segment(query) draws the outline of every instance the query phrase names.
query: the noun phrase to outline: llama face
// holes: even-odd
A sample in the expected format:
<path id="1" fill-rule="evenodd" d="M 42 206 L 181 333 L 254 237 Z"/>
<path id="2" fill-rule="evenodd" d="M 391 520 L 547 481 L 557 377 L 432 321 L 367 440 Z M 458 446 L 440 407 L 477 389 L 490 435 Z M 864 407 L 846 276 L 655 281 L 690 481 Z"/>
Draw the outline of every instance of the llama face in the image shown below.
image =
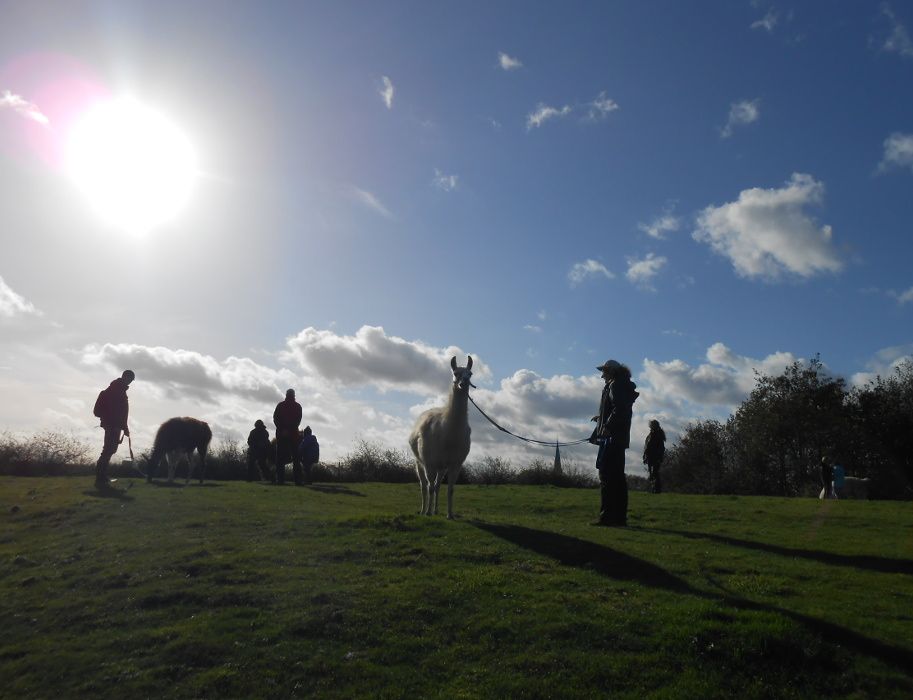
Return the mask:
<path id="1" fill-rule="evenodd" d="M 472 359 L 469 355 L 466 367 L 458 367 L 456 364 L 456 357 L 452 358 L 451 363 L 453 374 L 453 383 L 462 391 L 468 391 L 468 387 L 476 388 L 474 384 L 470 381 L 472 374 L 471 370 L 472 364 Z"/>

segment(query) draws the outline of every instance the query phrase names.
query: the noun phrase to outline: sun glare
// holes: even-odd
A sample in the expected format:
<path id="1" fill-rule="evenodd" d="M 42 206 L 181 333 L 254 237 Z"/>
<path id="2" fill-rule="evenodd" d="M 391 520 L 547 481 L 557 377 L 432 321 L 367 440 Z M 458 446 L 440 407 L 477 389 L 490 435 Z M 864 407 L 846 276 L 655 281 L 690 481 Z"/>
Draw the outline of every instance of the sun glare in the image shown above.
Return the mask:
<path id="1" fill-rule="evenodd" d="M 108 222 L 125 232 L 141 234 L 173 218 L 181 209 L 188 198 L 197 175 L 196 159 L 191 144 L 179 129 L 160 114 L 131 99 L 121 99 L 97 104 L 88 110 L 75 125 L 68 140 L 67 169 L 77 186 L 84 192 L 94 209 Z"/>

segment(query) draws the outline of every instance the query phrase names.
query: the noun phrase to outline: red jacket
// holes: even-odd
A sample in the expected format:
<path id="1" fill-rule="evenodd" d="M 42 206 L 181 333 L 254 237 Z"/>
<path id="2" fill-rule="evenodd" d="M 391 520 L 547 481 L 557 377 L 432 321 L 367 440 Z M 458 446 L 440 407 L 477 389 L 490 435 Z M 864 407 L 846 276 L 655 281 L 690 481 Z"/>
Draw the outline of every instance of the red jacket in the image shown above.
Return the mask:
<path id="1" fill-rule="evenodd" d="M 300 405 L 292 399 L 287 399 L 278 403 L 274 412 L 273 417 L 277 432 L 277 437 L 281 437 L 295 436 L 302 419 L 302 409 Z"/>

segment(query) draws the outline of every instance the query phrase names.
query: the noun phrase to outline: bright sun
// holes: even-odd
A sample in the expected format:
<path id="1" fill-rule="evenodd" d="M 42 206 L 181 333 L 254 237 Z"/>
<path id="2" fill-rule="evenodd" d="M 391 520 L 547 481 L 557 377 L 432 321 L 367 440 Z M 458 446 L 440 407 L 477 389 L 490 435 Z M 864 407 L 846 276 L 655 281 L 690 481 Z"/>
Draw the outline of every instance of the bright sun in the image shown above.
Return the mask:
<path id="1" fill-rule="evenodd" d="M 97 104 L 85 112 L 74 127 L 68 140 L 67 169 L 77 186 L 85 193 L 92 205 L 105 220 L 125 232 L 141 234 L 174 217 L 180 210 L 188 198 L 197 175 L 196 158 L 189 141 L 180 130 L 161 115 L 131 99 L 120 99 Z"/>

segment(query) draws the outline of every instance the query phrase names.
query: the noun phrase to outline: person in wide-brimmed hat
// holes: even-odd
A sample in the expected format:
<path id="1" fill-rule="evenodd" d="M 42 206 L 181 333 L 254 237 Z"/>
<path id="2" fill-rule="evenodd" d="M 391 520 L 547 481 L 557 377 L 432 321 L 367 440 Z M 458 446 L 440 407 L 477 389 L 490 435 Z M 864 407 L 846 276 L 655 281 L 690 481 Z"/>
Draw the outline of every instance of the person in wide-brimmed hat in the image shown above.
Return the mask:
<path id="1" fill-rule="evenodd" d="M 598 368 L 605 382 L 600 403 L 599 414 L 592 419 L 597 423 L 589 442 L 600 445 L 595 467 L 599 470 L 601 489 L 601 504 L 598 525 L 619 526 L 626 525 L 628 493 L 625 475 L 625 451 L 629 446 L 633 404 L 639 395 L 628 367 L 611 358 Z"/>

